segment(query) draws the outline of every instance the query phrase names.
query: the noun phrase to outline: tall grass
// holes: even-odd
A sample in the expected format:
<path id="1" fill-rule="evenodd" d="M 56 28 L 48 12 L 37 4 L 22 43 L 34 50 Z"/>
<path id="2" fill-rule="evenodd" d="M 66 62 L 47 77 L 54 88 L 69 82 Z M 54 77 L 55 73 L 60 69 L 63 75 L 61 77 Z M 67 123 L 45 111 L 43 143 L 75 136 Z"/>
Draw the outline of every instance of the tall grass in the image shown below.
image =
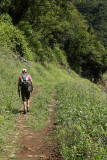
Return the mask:
<path id="1" fill-rule="evenodd" d="M 64 155 L 65 159 L 66 160 L 82 159 L 86 160 L 95 159 L 106 159 L 106 144 L 107 140 L 106 133 L 107 135 L 106 126 L 107 128 L 106 119 L 106 109 L 107 103 L 106 98 L 106 94 L 101 91 L 98 87 L 86 80 L 80 79 L 81 78 L 76 78 L 66 82 L 67 83 L 58 84 L 56 88 L 57 90 L 57 119 L 58 125 L 57 129 L 58 137 L 62 153 Z"/>

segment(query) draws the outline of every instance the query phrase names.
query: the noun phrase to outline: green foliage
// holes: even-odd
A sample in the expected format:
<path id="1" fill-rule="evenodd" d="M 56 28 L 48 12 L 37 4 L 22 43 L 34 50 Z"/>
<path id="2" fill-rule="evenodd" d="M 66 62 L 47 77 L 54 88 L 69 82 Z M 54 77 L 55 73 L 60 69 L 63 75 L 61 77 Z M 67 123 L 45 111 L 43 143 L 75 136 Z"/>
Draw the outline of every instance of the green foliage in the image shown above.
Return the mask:
<path id="1" fill-rule="evenodd" d="M 106 159 L 106 109 L 107 103 L 106 98 L 106 94 L 103 93 L 100 88 L 92 84 L 86 80 L 76 78 L 69 81 L 65 82 L 61 84 L 58 84 L 56 88 L 57 90 L 57 97 L 56 95 L 57 103 L 57 124 L 58 122 L 57 132 L 61 149 L 62 152 L 65 160 L 82 159 L 88 159 L 86 160 L 93 159 Z"/>
<path id="2" fill-rule="evenodd" d="M 42 1 L 42 5 L 39 1 L 30 6 L 28 11 L 27 12 L 25 20 L 25 31 L 23 26 L 19 25 L 20 29 L 24 30 L 26 34 L 26 27 L 28 27 L 29 34 L 27 31 L 28 40 L 30 45 L 30 46 L 35 54 L 36 59 L 43 62 L 44 61 L 51 62 L 53 59 L 55 62 L 56 58 L 60 63 L 60 61 L 65 64 L 66 59 L 63 55 L 67 55 L 67 60 L 72 68 L 73 69 L 78 73 L 86 77 L 92 79 L 90 80 L 94 79 L 95 82 L 99 79 L 101 74 L 106 70 L 106 60 L 104 60 L 106 56 L 106 52 L 104 48 L 98 40 L 94 33 L 93 29 L 89 31 L 89 28 L 86 23 L 84 19 L 74 6 L 70 1 L 61 1 L 59 2 L 55 1 L 51 2 L 47 0 L 45 4 Z M 59 58 L 60 59 L 57 59 L 57 58 L 61 56 L 62 56 L 64 62 Z M 36 9 L 32 14 L 32 11 L 35 7 Z M 56 55 L 56 48 L 59 48 L 57 53 Z M 40 13 L 39 15 L 37 14 Z"/>
<path id="3" fill-rule="evenodd" d="M 74 3 L 79 10 L 85 17 L 88 21 L 88 24 L 94 28 L 99 38 L 103 43 L 106 48 L 107 46 L 107 25 L 106 27 L 107 20 L 106 16 L 107 10 L 107 1 L 105 0 L 93 0 L 93 4 L 91 0 L 87 0 L 87 1 L 80 2 L 82 3 L 76 2 Z"/>
<path id="4" fill-rule="evenodd" d="M 52 1 L 48 0 L 44 1 L 38 0 L 39 1 L 33 0 L 24 0 L 22 1 L 20 0 L 16 2 L 15 0 L 2 0 L 1 2 L 2 12 L 0 13 L 4 13 L 2 16 L 1 31 L 0 36 L 3 36 L 2 41 L 4 44 L 11 48 L 14 52 L 18 52 L 22 56 L 26 56 L 26 58 L 32 59 L 36 61 L 44 62 L 48 62 L 65 63 L 67 66 L 67 62 L 69 63 L 70 67 L 78 73 L 87 78 L 96 82 L 107 69 L 106 52 L 98 39 L 95 34 L 92 28 L 85 23 L 87 23 L 82 15 L 78 12 L 76 8 L 73 4 L 79 4 L 81 9 L 81 5 L 86 5 L 87 11 L 90 10 L 95 15 L 91 17 L 95 23 L 96 29 L 100 35 L 104 38 L 104 35 L 102 29 L 105 30 L 105 23 L 102 22 L 106 12 L 106 3 L 102 1 L 98 1 L 94 0 L 92 4 L 90 0 L 86 1 L 64 0 L 58 1 L 54 0 Z M 8 13 L 12 18 L 13 24 L 17 24 L 18 28 L 12 25 L 7 26 L 7 22 L 11 22 L 11 18 L 9 18 Z M 96 25 L 100 22 L 101 22 L 101 25 Z M 98 31 L 101 27 L 100 32 Z M 101 20 L 99 22 L 99 17 Z M 103 21 L 105 22 L 105 17 Z M 4 33 L 6 30 L 6 35 Z M 103 10 L 103 6 L 105 7 Z M 5 22 L 5 24 L 2 23 Z M 2 26 L 5 25 L 5 27 Z"/>
<path id="5" fill-rule="evenodd" d="M 0 0 L 0 13 L 6 13 L 8 10 L 11 3 L 11 0 Z"/>
<path id="6" fill-rule="evenodd" d="M 5 47 L 9 48 L 16 53 L 28 59 L 32 59 L 33 58 L 33 54 L 32 53 L 28 47 L 28 43 L 27 43 L 25 38 L 21 31 L 16 27 L 9 23 L 11 23 L 11 18 L 8 16 L 3 16 L 5 15 L 1 16 L 0 29 L 0 39 L 1 43 L 0 45 Z M 8 19 L 8 20 L 5 24 L 5 20 Z"/>
<path id="7" fill-rule="evenodd" d="M 54 51 L 53 49 L 55 57 L 58 63 L 59 61 L 60 65 L 62 62 L 65 66 L 66 65 L 67 68 L 67 63 L 66 56 L 64 55 L 66 55 L 64 51 L 60 49 L 61 48 L 57 45 L 55 45 L 54 47 Z"/>
<path id="8" fill-rule="evenodd" d="M 106 57 L 106 52 L 103 46 L 97 39 L 93 31 L 89 32 L 88 31 L 88 27 L 85 22 L 83 18 L 80 14 L 71 3 L 69 4 L 70 3 L 66 4 L 66 8 L 64 11 L 66 19 L 69 20 L 69 25 L 66 25 L 67 29 L 67 34 L 68 34 L 65 39 L 66 39 L 64 42 L 64 50 L 65 50 L 67 55 L 68 61 L 70 65 L 77 73 L 81 74 L 86 77 L 91 79 L 92 76 L 95 80 L 96 81 L 100 78 L 100 74 L 102 74 L 104 68 L 105 68 L 103 60 L 104 58 L 104 54 Z M 95 73 L 93 71 L 94 69 Z M 71 25 L 72 27 L 69 26 Z M 87 72 L 86 74 L 84 73 Z M 64 24 L 66 24 L 65 22 Z"/>
<path id="9" fill-rule="evenodd" d="M 8 23 L 6 24 L 12 25 L 12 18 L 8 15 L 10 14 L 5 13 L 3 14 L 1 14 L 0 19 L 0 23 L 3 23 L 1 22 L 6 23 Z"/>
<path id="10" fill-rule="evenodd" d="M 39 32 L 33 30 L 30 24 L 26 21 L 25 22 L 21 21 L 18 26 L 20 26 L 18 27 L 22 29 L 20 30 L 23 30 L 28 37 L 28 41 L 31 43 L 29 43 L 31 50 L 35 53 L 35 57 L 34 59 L 37 63 L 37 61 L 44 62 L 48 62 L 65 63 L 67 66 L 67 62 L 65 54 L 63 50 L 61 50 L 59 45 L 53 43 L 53 47 L 49 46 L 49 42 L 52 35 L 51 34 L 48 38 L 47 35 L 48 34 L 47 32 L 49 31 L 47 31 L 42 35 L 41 36 L 41 31 L 37 31 Z M 44 39 L 45 35 L 47 37 L 46 39 Z"/>

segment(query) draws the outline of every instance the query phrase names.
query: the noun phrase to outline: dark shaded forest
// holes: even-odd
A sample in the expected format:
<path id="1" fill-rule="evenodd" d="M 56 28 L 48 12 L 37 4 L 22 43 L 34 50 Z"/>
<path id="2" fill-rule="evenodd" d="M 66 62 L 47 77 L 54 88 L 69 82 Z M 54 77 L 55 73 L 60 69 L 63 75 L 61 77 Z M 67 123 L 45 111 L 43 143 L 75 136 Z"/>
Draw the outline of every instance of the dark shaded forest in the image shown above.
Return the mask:
<path id="1" fill-rule="evenodd" d="M 42 63 L 46 62 L 51 63 L 58 63 L 67 67 L 69 66 L 73 70 L 80 75 L 91 80 L 92 81 L 96 82 L 100 79 L 102 75 L 107 69 L 106 35 L 106 8 L 107 2 L 103 0 L 100 1 L 94 0 L 92 4 L 90 0 L 86 1 L 80 1 L 68 0 L 14 0 L 1 0 L 0 3 L 0 45 L 8 48 L 14 52 L 14 53 L 33 61 Z"/>

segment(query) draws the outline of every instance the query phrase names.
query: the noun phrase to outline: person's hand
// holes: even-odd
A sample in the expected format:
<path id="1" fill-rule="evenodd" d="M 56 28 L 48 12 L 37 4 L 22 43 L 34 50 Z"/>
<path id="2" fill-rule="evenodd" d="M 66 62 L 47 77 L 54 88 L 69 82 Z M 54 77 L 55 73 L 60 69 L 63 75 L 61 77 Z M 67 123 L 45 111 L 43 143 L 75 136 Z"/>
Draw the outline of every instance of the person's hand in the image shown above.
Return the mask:
<path id="1" fill-rule="evenodd" d="M 20 98 L 20 88 L 18 86 L 18 92 Z"/>
<path id="2" fill-rule="evenodd" d="M 20 91 L 19 86 L 18 88 L 18 94 Z"/>

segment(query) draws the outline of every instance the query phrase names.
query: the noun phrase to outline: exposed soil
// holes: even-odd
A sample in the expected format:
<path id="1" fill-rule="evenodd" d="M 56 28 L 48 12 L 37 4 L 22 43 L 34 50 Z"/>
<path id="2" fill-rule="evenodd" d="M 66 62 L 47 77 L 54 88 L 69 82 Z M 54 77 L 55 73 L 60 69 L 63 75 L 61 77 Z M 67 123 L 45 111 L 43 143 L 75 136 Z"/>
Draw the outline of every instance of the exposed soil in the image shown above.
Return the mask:
<path id="1" fill-rule="evenodd" d="M 58 152 L 58 147 L 56 138 L 55 133 L 55 116 L 54 109 L 56 104 L 55 101 L 55 90 L 53 94 L 49 111 L 50 115 L 50 119 L 45 123 L 47 123 L 46 127 L 41 130 L 42 131 L 37 131 L 37 132 L 30 129 L 28 127 L 26 124 L 26 120 L 30 113 L 25 114 L 21 114 L 19 119 L 17 122 L 17 128 L 16 135 L 18 138 L 18 139 L 15 143 L 15 144 L 19 146 L 20 146 L 21 144 L 22 148 L 20 148 L 16 154 L 17 155 L 12 154 L 8 155 L 9 160 L 10 159 L 15 156 L 17 160 L 64 160 L 59 151 Z M 33 92 L 33 96 L 39 92 L 39 90 L 37 90 Z M 21 112 L 23 109 L 22 107 Z M 14 140 L 13 142 L 14 144 Z"/>

